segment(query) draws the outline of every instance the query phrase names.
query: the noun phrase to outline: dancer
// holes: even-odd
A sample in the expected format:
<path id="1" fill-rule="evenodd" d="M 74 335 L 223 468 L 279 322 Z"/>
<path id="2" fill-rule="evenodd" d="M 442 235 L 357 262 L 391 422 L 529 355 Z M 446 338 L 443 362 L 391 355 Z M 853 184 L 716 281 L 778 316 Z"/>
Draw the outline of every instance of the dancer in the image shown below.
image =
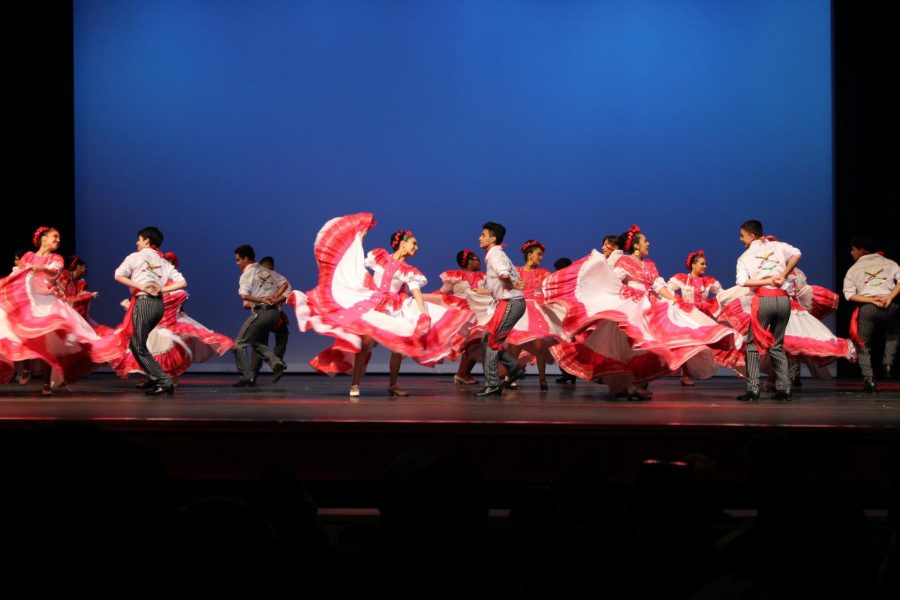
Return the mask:
<path id="1" fill-rule="evenodd" d="M 707 268 L 707 260 L 703 250 L 697 250 L 688 255 L 685 263 L 689 273 L 679 273 L 672 276 L 667 283 L 668 288 L 680 301 L 692 306 L 710 316 L 714 314 L 717 308 L 715 295 L 722 291 L 722 286 L 715 278 L 705 275 Z M 682 386 L 693 386 L 694 383 L 687 370 L 682 368 L 681 382 Z"/>
<path id="2" fill-rule="evenodd" d="M 524 315 L 515 324 L 507 337 L 507 352 L 522 362 L 522 351 L 527 357 L 524 362 L 532 361 L 536 362 L 539 375 L 539 389 L 543 392 L 548 390 L 545 372 L 549 353 L 548 348 L 564 338 L 561 328 L 561 317 L 553 312 L 551 307 L 542 307 L 543 297 L 541 287 L 543 280 L 549 275 L 549 271 L 540 267 L 546 249 L 538 240 L 528 240 L 520 248 L 526 263 L 521 267 L 516 267 L 519 277 L 523 284 L 522 291 L 526 308 Z"/>
<path id="3" fill-rule="evenodd" d="M 390 236 L 392 253 L 380 248 L 364 254 L 362 241 L 375 222 L 373 215 L 365 212 L 332 219 L 323 226 L 316 237 L 315 254 L 319 269 L 318 286 L 306 294 L 295 290 L 288 302 L 294 305 L 300 331 L 311 329 L 337 339 L 332 347 L 320 353 L 310 364 L 317 370 L 331 375 L 352 372 L 350 398 L 359 398 L 360 382 L 375 342 L 391 350 L 389 396 L 408 396 L 397 384 L 401 360 L 405 355 L 425 366 L 432 366 L 446 359 L 455 360 L 469 331 L 472 313 L 425 301 L 420 290 L 428 281 L 420 271 L 405 262 L 418 251 L 418 241 L 410 230 L 400 230 Z M 374 277 L 367 270 L 373 270 Z"/>
<path id="4" fill-rule="evenodd" d="M 129 335 L 128 348 L 147 377 L 151 388 L 146 390 L 147 395 L 174 394 L 174 380 L 161 367 L 147 347 L 148 336 L 164 316 L 164 295 L 187 287 L 187 281 L 182 275 L 158 250 L 164 238 L 162 232 L 154 226 L 142 228 L 137 234 L 136 246 L 137 251 L 127 256 L 115 272 L 115 280 L 131 289 L 132 297 L 125 324 L 120 330 L 119 336 Z"/>
<path id="5" fill-rule="evenodd" d="M 164 294 L 163 299 L 164 308 L 163 316 L 147 337 L 147 347 L 154 359 L 165 372 L 172 378 L 173 384 L 177 383 L 176 378 L 185 372 L 192 364 L 206 361 L 216 354 L 220 356 L 233 347 L 234 343 L 231 339 L 210 329 L 188 316 L 182 307 L 190 296 L 185 290 L 177 290 Z M 137 385 L 140 390 L 155 387 L 155 383 L 147 376 L 130 350 L 119 360 L 109 364 L 120 376 L 125 377 L 132 373 L 139 373 L 145 375 L 146 379 Z M 180 268 L 179 260 L 175 252 L 167 252 L 162 255 L 176 270 Z M 122 303 L 127 311 L 131 302 L 127 300 Z M 166 280 L 166 286 L 174 282 Z"/>
<path id="6" fill-rule="evenodd" d="M 604 236 L 601 251 L 610 267 L 615 267 L 615 265 L 624 254 L 619 245 L 619 236 L 615 234 Z"/>
<path id="7" fill-rule="evenodd" d="M 485 375 L 485 388 L 474 395 L 479 396 L 501 395 L 504 381 L 500 379 L 498 361 L 505 366 L 507 374 L 506 383 L 511 384 L 524 375 L 525 367 L 518 364 L 516 357 L 505 351 L 503 345 L 509 333 L 525 312 L 525 300 L 522 291 L 524 284 L 518 272 L 501 247 L 506 231 L 503 225 L 493 222 L 487 222 L 483 226 L 479 241 L 480 248 L 486 251 L 485 262 L 487 266 L 485 285 L 493 300 L 493 311 L 491 319 L 487 324 L 483 340 L 484 347 L 483 364 Z"/>
<path id="8" fill-rule="evenodd" d="M 882 253 L 873 251 L 876 246 L 870 237 L 856 236 L 850 240 L 850 254 L 855 262 L 846 273 L 843 284 L 843 293 L 847 300 L 856 303 L 851 322 L 851 337 L 857 349 L 864 385 L 863 390 L 867 393 L 877 393 L 869 347 L 872 335 L 877 327 L 883 327 L 885 334 L 885 345 L 883 359 L 884 378 L 890 378 L 900 336 L 900 310 L 894 301 L 900 290 L 900 268 L 896 262 L 886 258 Z"/>
<path id="9" fill-rule="evenodd" d="M 739 396 L 737 400 L 754 402 L 759 400 L 759 353 L 768 353 L 776 376 L 776 391 L 772 399 L 783 401 L 791 400 L 791 385 L 789 371 L 783 345 L 785 332 L 791 312 L 789 293 L 793 288 L 792 282 L 787 278 L 801 259 L 800 250 L 783 242 L 773 241 L 763 238 L 763 224 L 757 220 L 748 220 L 740 227 L 740 240 L 747 250 L 737 260 L 736 275 L 737 285 L 753 289 L 755 295 L 751 306 L 751 322 L 747 332 L 746 359 L 747 376 L 745 393 Z"/>
<path id="10" fill-rule="evenodd" d="M 467 294 L 472 290 L 477 290 L 481 288 L 485 274 L 481 270 L 481 261 L 475 252 L 469 249 L 465 249 L 458 252 L 455 260 L 461 269 L 445 271 L 439 275 L 443 285 L 439 290 L 443 302 L 447 305 L 464 311 L 470 309 L 467 299 Z M 459 366 L 454 377 L 454 383 L 465 385 L 475 385 L 479 382 L 471 374 L 476 363 L 482 353 L 481 344 L 482 330 L 474 326 L 470 331 L 461 353 Z"/>
<path id="11" fill-rule="evenodd" d="M 575 385 L 577 378 L 574 374 L 568 372 L 560 366 L 561 376 L 556 379 L 556 382 L 560 384 Z M 568 267 L 572 265 L 572 260 L 567 257 L 563 257 L 554 261 L 554 270 L 557 271 Z"/>
<path id="12" fill-rule="evenodd" d="M 275 344 L 273 348 L 273 354 L 283 362 L 288 342 L 290 323 L 286 313 L 283 308 L 291 291 L 289 282 L 285 291 L 280 297 L 277 304 L 279 311 L 278 319 L 270 331 L 266 335 L 265 343 L 268 347 L 268 339 L 269 333 L 274 333 L 275 337 Z M 254 379 L 257 379 L 263 363 L 255 352 L 251 356 L 251 360 L 254 372 Z M 264 268 L 274 272 L 275 269 L 275 259 L 271 256 L 266 256 L 259 260 L 259 264 Z M 244 302 L 244 309 L 252 309 L 252 305 L 248 302 Z"/>
<path id="13" fill-rule="evenodd" d="M 12 362 L 38 358 L 46 363 L 42 393 L 49 396 L 53 389 L 67 382 L 72 383 L 80 376 L 91 371 L 97 363 L 104 363 L 117 357 L 119 353 L 112 339 L 99 337 L 87 322 L 63 299 L 57 280 L 64 266 L 63 258 L 55 253 L 61 242 L 59 231 L 50 227 L 41 227 L 34 233 L 33 240 L 36 251 L 24 253 L 12 275 L 0 280 L 0 373 L 0 380 L 7 382 L 12 373 Z"/>
<path id="14" fill-rule="evenodd" d="M 574 340 L 551 347 L 551 352 L 562 367 L 588 381 L 602 380 L 610 389 L 610 397 L 637 401 L 649 399 L 651 395 L 642 385 L 680 368 L 689 361 L 696 377 L 711 377 L 719 368 L 713 351 L 732 349 L 741 345 L 741 335 L 694 310 L 689 313 L 678 307 L 652 261 L 646 258 L 649 253 L 649 241 L 636 225 L 620 236 L 619 244 L 606 243 L 605 252 L 612 256 L 617 245 L 625 251 L 616 262 L 616 269 L 611 268 L 606 255 L 596 251 L 567 268 L 550 275 L 543 285 L 545 303 L 559 305 L 565 312 L 562 331 Z"/>
<path id="15" fill-rule="evenodd" d="M 273 270 L 267 269 L 255 261 L 255 251 L 251 245 L 242 245 L 235 249 L 235 261 L 241 272 L 239 283 L 239 295 L 243 301 L 252 305 L 251 313 L 241 328 L 234 342 L 235 361 L 241 377 L 233 386 L 238 388 L 254 386 L 256 382 L 254 369 L 247 352 L 251 348 L 258 357 L 267 362 L 273 371 L 273 384 L 281 378 L 287 365 L 266 346 L 268 334 L 278 321 L 280 312 L 279 302 L 290 285 L 285 278 Z"/>

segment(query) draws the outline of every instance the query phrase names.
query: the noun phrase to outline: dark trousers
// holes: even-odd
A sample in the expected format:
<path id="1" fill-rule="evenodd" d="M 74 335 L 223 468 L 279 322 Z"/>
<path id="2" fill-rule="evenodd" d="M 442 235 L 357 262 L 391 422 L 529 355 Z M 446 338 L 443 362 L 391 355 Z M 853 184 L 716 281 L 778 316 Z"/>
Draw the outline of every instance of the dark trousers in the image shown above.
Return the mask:
<path id="1" fill-rule="evenodd" d="M 289 332 L 289 324 L 285 319 L 280 326 L 273 330 L 275 341 L 273 352 L 278 359 L 283 361 L 288 342 Z M 262 366 L 262 361 L 255 350 L 251 357 L 252 366 L 255 376 L 258 376 Z M 266 333 L 264 343 L 268 346 L 269 333 Z M 279 312 L 279 319 L 284 319 L 283 313 Z"/>
<path id="2" fill-rule="evenodd" d="M 147 348 L 147 339 L 149 335 L 162 318 L 164 311 L 164 303 L 161 297 L 141 295 L 135 298 L 132 314 L 133 332 L 129 343 L 129 347 L 135 359 L 147 377 L 161 385 L 168 386 L 173 384 L 172 380 L 163 370 Z"/>
<path id="3" fill-rule="evenodd" d="M 783 345 L 785 332 L 790 313 L 790 299 L 786 296 L 765 296 L 759 298 L 758 320 L 762 327 L 770 330 L 775 339 L 774 344 L 767 350 L 776 376 L 776 388 L 781 391 L 790 391 L 790 374 Z M 751 326 L 746 347 L 747 390 L 758 393 L 760 369 L 759 364 L 759 353 L 753 337 L 753 331 Z"/>
<path id="4" fill-rule="evenodd" d="M 900 306 L 893 303 L 888 307 L 883 308 L 870 304 L 865 304 L 860 307 L 857 319 L 858 334 L 865 347 L 857 346 L 858 362 L 862 372 L 863 380 L 874 380 L 874 375 L 871 361 L 870 346 L 870 341 L 877 327 L 883 327 L 885 335 L 885 346 L 883 360 L 884 365 L 889 366 L 893 363 L 897 350 L 900 331 Z"/>
<path id="5" fill-rule="evenodd" d="M 490 387 L 496 387 L 502 384 L 499 374 L 498 362 L 502 362 L 506 368 L 508 372 L 517 366 L 517 359 L 509 354 L 505 350 L 496 350 L 490 347 L 489 341 L 490 331 L 483 338 L 483 365 L 485 376 L 485 386 Z M 507 301 L 504 315 L 500 324 L 495 333 L 496 342 L 501 343 L 505 340 L 509 332 L 524 314 L 525 310 L 525 300 L 521 298 L 515 298 Z"/>
<path id="6" fill-rule="evenodd" d="M 252 362 L 248 354 L 248 349 L 252 349 L 260 359 L 264 360 L 273 368 L 282 361 L 266 345 L 268 333 L 279 319 L 279 310 L 277 306 L 261 305 L 256 305 L 236 336 L 234 349 L 236 366 L 241 375 L 241 379 L 248 381 L 254 380 L 254 370 Z"/>

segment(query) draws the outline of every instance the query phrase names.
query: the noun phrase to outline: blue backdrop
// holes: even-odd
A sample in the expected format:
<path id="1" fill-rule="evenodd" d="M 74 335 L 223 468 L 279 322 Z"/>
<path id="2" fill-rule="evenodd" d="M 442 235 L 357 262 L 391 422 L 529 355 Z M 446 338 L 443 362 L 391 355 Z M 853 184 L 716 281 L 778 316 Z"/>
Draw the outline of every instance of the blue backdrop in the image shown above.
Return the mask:
<path id="1" fill-rule="evenodd" d="M 768 231 L 804 250 L 801 266 L 814 282 L 833 286 L 830 3 L 816 0 L 692 1 L 650 0 L 588 1 L 240 1 L 74 1 L 77 250 L 89 263 L 91 288 L 101 292 L 91 314 L 106 324 L 119 320 L 125 290 L 111 279 L 113 270 L 132 249 L 137 229 L 155 223 L 167 234 L 164 249 L 177 252 L 190 285 L 189 314 L 211 327 L 233 336 L 246 316 L 237 297 L 233 248 L 248 242 L 262 255 L 271 254 L 296 288 L 309 289 L 317 279 L 311 246 L 319 226 L 332 216 L 364 210 L 375 213 L 380 223 L 366 244 L 385 246 L 393 229 L 412 228 L 422 247 L 414 262 L 437 288 L 439 272 L 452 267 L 458 249 L 473 247 L 485 219 L 506 223 L 512 257 L 520 242 L 533 237 L 547 244 L 547 267 L 559 256 L 579 257 L 600 244 L 601 237 L 639 223 L 652 242 L 651 254 L 665 277 L 682 270 L 686 253 L 700 247 L 709 254 L 710 273 L 733 285 L 739 224 L 750 217 L 762 220 Z M 290 370 L 308 370 L 306 360 L 329 342 L 322 337 L 294 332 L 289 350 Z"/>

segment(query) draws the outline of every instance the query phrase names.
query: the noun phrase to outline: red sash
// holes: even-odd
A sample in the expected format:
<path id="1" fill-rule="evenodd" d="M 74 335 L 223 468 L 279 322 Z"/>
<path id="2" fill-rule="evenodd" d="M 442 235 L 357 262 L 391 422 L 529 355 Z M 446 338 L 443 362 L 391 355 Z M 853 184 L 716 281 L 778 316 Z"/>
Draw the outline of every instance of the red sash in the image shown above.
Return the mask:
<path id="1" fill-rule="evenodd" d="M 770 297 L 777 297 L 782 296 L 787 297 L 787 293 L 784 290 L 759 287 L 756 290 L 751 303 L 751 326 L 754 340 L 758 350 L 761 355 L 765 355 L 770 347 L 775 343 L 774 335 L 767 329 L 762 327 L 758 319 L 759 301 L 759 296 Z"/>
<path id="2" fill-rule="evenodd" d="M 852 314 L 850 325 L 850 339 L 861 349 L 866 347 L 859 335 L 858 328 L 858 318 L 861 306 L 857 305 Z"/>
<path id="3" fill-rule="evenodd" d="M 491 348 L 498 351 L 502 350 L 502 340 L 497 340 L 497 332 L 504 319 L 509 300 L 503 299 L 498 301 L 494 313 L 487 325 L 487 329 L 489 333 L 488 343 Z"/>

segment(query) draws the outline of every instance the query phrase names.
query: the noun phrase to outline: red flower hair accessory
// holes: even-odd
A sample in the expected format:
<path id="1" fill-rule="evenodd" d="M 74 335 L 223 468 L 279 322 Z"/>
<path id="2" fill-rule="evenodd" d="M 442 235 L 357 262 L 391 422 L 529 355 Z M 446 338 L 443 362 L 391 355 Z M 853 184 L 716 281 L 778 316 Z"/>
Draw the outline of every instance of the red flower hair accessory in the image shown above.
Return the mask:
<path id="1" fill-rule="evenodd" d="M 178 268 L 179 261 L 177 255 L 173 252 L 170 251 L 163 254 L 162 253 L 162 257 L 172 264 L 174 267 Z"/>
<path id="2" fill-rule="evenodd" d="M 692 252 L 688 255 L 685 263 L 688 271 L 691 271 L 694 260 L 698 257 L 705 257 L 705 252 L 701 249 L 702 250 L 697 250 Z"/>
<path id="3" fill-rule="evenodd" d="M 37 229 L 34 233 L 32 238 L 33 244 L 36 248 L 40 248 L 40 241 L 44 234 L 50 231 L 54 231 L 54 228 L 46 226 L 42 226 Z"/>
<path id="4" fill-rule="evenodd" d="M 534 240 L 529 240 L 522 244 L 520 249 L 523 254 L 527 254 L 531 249 L 535 248 L 539 248 L 543 251 L 545 251 L 545 246 L 538 241 Z"/>
<path id="5" fill-rule="evenodd" d="M 633 249 L 633 242 L 635 234 L 640 233 L 640 227 L 635 224 L 630 227 L 627 232 L 625 237 L 625 241 L 623 250 L 627 253 L 631 253 Z"/>
<path id="6" fill-rule="evenodd" d="M 461 268 L 465 268 L 467 266 L 469 259 L 476 255 L 471 249 L 466 249 L 462 251 L 460 259 L 458 263 Z"/>
<path id="7" fill-rule="evenodd" d="M 408 230 L 398 230 L 392 235 L 391 240 L 391 248 L 396 250 L 399 246 L 404 237 L 413 237 L 412 231 Z"/>

